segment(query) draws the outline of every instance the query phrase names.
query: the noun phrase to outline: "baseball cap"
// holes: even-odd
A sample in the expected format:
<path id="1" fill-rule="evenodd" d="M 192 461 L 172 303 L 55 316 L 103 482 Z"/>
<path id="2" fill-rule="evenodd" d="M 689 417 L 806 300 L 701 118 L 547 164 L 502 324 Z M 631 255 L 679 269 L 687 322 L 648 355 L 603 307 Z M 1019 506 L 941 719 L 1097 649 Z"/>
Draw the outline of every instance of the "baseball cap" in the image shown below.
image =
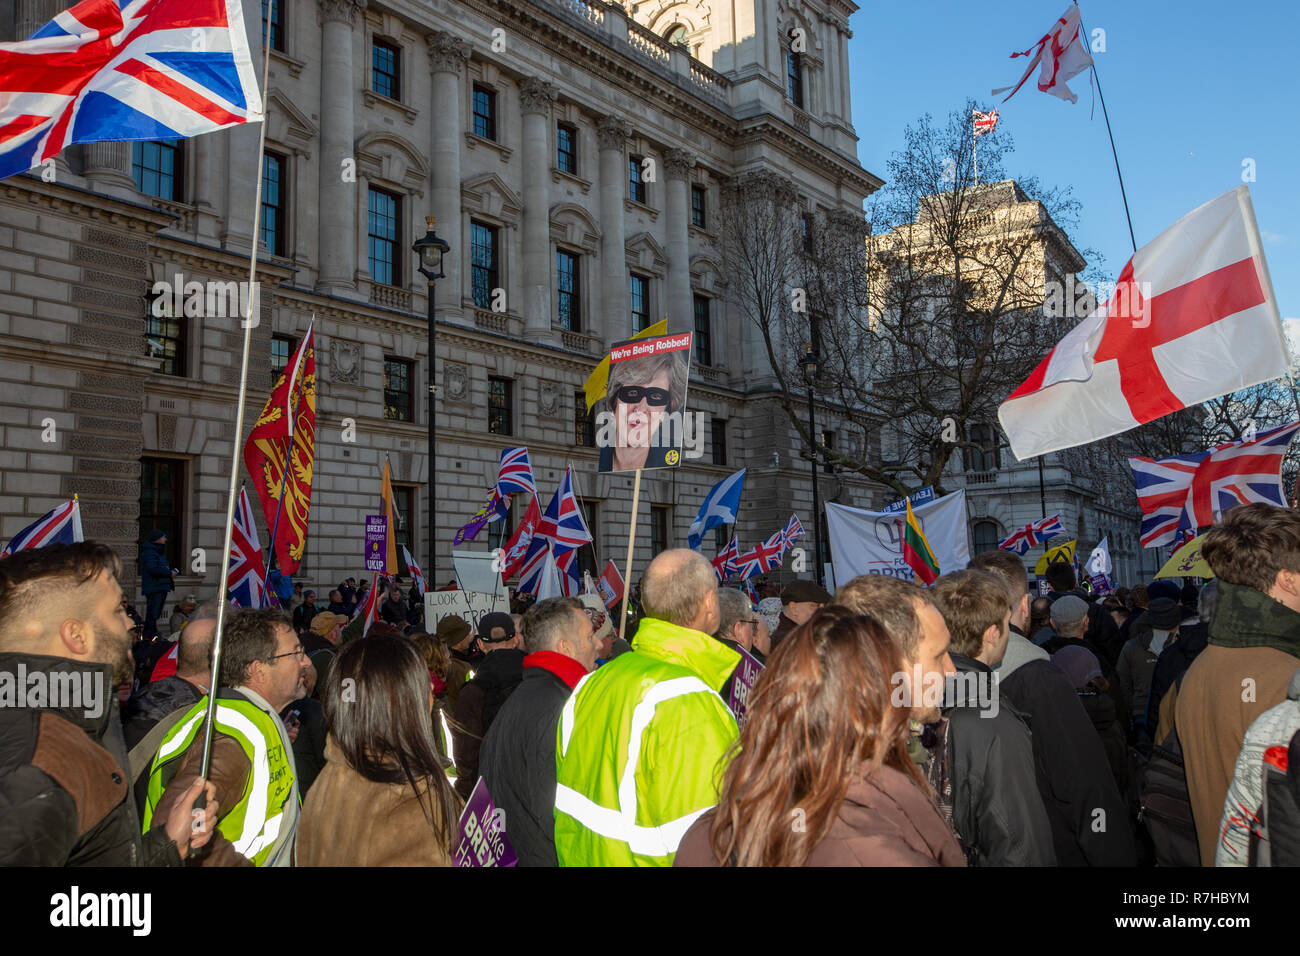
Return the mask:
<path id="1" fill-rule="evenodd" d="M 486 615 L 479 621 L 478 634 L 480 642 L 499 643 L 513 638 L 515 634 L 515 628 L 513 619 L 508 613 L 500 612 L 494 612 Z M 491 635 L 494 628 L 501 628 L 505 631 L 501 638 L 494 639 Z"/>

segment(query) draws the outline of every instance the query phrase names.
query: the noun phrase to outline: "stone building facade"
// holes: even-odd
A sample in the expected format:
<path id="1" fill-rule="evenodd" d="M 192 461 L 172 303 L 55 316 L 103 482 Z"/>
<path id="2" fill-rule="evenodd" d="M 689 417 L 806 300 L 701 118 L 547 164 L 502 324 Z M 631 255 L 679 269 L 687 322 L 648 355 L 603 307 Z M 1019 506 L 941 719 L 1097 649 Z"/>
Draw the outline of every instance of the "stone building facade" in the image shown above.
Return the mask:
<path id="1" fill-rule="evenodd" d="M 764 350 L 727 292 L 715 218 L 721 182 L 742 171 L 768 167 L 794 179 L 808 214 L 861 213 L 863 199 L 881 183 L 859 165 L 850 113 L 848 0 L 762 0 L 737 6 L 701 0 L 614 4 L 591 0 L 269 0 L 243 4 L 258 76 L 263 68 L 257 24 L 269 13 L 271 36 L 259 264 L 261 321 L 254 331 L 245 431 L 267 397 L 275 367 L 314 319 L 318 379 L 314 481 L 307 551 L 298 577 L 323 588 L 362 570 L 362 516 L 378 510 L 381 463 L 389 458 L 403 521 L 400 536 L 438 584 L 450 577 L 450 539 L 491 486 L 502 447 L 528 445 L 544 504 L 571 462 L 596 543 L 587 563 L 624 562 L 632 477 L 596 475 L 597 450 L 582 439 L 581 386 L 601 355 L 645 320 L 708 333 L 693 361 L 689 405 L 709 420 L 703 457 L 644 477 L 634 578 L 657 547 L 679 545 L 709 486 L 742 466 L 750 469 L 737 532 L 745 549 L 778 528 L 792 510 L 808 524 L 812 485 L 793 429 L 773 400 Z M 68 149 L 51 167 L 0 182 L 0 529 L 5 538 L 70 494 L 80 495 L 87 536 L 112 543 L 126 560 L 131 592 L 139 541 L 153 526 L 167 529 L 180 592 L 215 592 L 230 460 L 243 449 L 234 421 L 242 334 L 236 314 L 156 315 L 154 284 L 244 281 L 252 248 L 259 131 L 255 124 L 176 143 L 106 143 Z M 429 215 L 450 247 L 435 294 L 437 347 L 434 374 L 427 373 L 428 288 L 411 249 Z M 61 0 L 18 0 L 4 38 L 23 38 L 61 9 Z M 852 505 L 882 504 L 865 485 L 826 475 L 821 494 Z M 432 470 L 427 445 L 428 388 L 436 388 L 438 441 Z M 428 486 L 436 470 L 437 518 L 430 528 Z"/>

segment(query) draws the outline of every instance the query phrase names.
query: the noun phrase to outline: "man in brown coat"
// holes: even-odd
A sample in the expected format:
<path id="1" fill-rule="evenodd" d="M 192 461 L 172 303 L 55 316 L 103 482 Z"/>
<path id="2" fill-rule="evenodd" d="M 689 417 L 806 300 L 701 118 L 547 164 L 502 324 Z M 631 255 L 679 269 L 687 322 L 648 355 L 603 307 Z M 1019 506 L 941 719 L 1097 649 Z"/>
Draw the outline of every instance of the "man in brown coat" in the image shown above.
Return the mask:
<path id="1" fill-rule="evenodd" d="M 1246 731 L 1258 716 L 1286 699 L 1289 680 L 1300 663 L 1300 513 L 1264 503 L 1234 507 L 1206 536 L 1201 553 L 1218 578 L 1219 603 L 1209 631 L 1209 644 L 1190 666 L 1179 689 L 1176 707 L 1176 728 L 1184 756 L 1188 788 L 1203 866 L 1213 866 L 1225 798 Z"/>

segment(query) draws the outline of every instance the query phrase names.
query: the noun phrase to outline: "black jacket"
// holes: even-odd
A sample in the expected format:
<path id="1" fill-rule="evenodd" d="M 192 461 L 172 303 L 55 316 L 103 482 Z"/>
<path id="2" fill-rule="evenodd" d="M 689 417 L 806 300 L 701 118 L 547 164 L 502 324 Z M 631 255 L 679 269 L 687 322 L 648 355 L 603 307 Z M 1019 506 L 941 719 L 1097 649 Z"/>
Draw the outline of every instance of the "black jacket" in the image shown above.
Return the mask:
<path id="1" fill-rule="evenodd" d="M 457 773 L 456 789 L 464 801 L 468 799 L 477 780 L 481 743 L 501 708 L 522 680 L 524 652 L 515 647 L 487 653 L 475 667 L 475 675 L 458 693 L 452 732 Z"/>
<path id="2" fill-rule="evenodd" d="M 323 606 L 314 604 L 309 606 L 305 603 L 298 606 L 293 612 L 292 621 L 295 631 L 301 634 L 310 629 L 313 618 L 324 610 Z"/>
<path id="3" fill-rule="evenodd" d="M 0 671 L 17 676 L 20 663 L 29 679 L 32 674 L 73 674 L 79 682 L 87 675 L 98 687 L 99 713 L 86 716 L 87 706 L 0 706 L 0 866 L 181 866 L 176 846 L 161 826 L 142 836 L 141 823 L 127 777 L 128 762 L 110 666 L 41 655 L 1 653 Z"/>
<path id="4" fill-rule="evenodd" d="M 1041 659 L 1028 660 L 1008 672 L 999 671 L 1002 698 L 1024 715 L 1030 730 L 1037 785 L 1051 828 L 1057 863 L 1062 866 L 1136 866 L 1136 847 L 1124 800 L 1112 777 L 1110 764 L 1088 715 L 1065 674 L 1050 661 Z M 1102 832 L 1094 832 L 1095 810 L 1104 810 L 1106 825 Z"/>
<path id="5" fill-rule="evenodd" d="M 561 710 L 571 694 L 569 685 L 549 669 L 530 661 L 516 690 L 504 704 L 483 740 L 478 769 L 497 807 L 505 812 L 506 832 L 522 866 L 558 866 L 554 837 L 554 813 L 556 786 L 556 739 Z"/>
<path id="6" fill-rule="evenodd" d="M 1078 697 L 1094 727 L 1098 737 L 1102 744 L 1114 780 L 1119 791 L 1127 795 L 1130 788 L 1129 759 L 1125 732 L 1117 716 L 1117 708 L 1113 697 L 1109 693 L 1081 692 Z"/>
<path id="7" fill-rule="evenodd" d="M 189 709 L 204 696 L 202 691 L 188 680 L 175 675 L 171 675 L 143 686 L 128 702 L 124 722 L 125 743 L 128 750 L 132 748 L 149 733 L 157 723 L 178 709 Z"/>
<path id="8" fill-rule="evenodd" d="M 1068 593 L 1085 601 L 1088 606 L 1088 626 L 1085 636 L 1094 646 L 1103 667 L 1113 670 L 1127 636 L 1122 636 L 1110 613 L 1094 603 L 1091 595 L 1081 589 L 1077 588 L 1069 592 L 1050 592 L 1048 596 L 1053 603 L 1058 599 Z"/>
<path id="9" fill-rule="evenodd" d="M 953 807 L 952 822 L 972 865 L 997 866 L 1050 866 L 1056 863 L 1051 826 L 1036 785 L 1034 757 L 1029 729 L 1021 715 L 1004 699 L 999 698 L 997 710 L 980 707 L 978 701 L 967 697 L 950 682 L 947 739 Z M 959 677 L 974 673 L 991 689 L 992 671 L 986 664 L 957 654 L 950 655 Z"/>
<path id="10" fill-rule="evenodd" d="M 380 606 L 379 612 L 381 619 L 395 626 L 400 630 L 407 626 L 409 609 L 407 604 L 403 599 L 395 602 L 390 599 L 385 599 Z"/>
<path id="11" fill-rule="evenodd" d="M 294 700 L 280 714 L 282 720 L 296 712 L 299 720 L 298 738 L 292 744 L 296 780 L 301 798 L 305 800 L 308 789 L 325 766 L 325 747 L 327 735 L 327 726 L 320 701 L 310 697 Z"/>
<path id="12" fill-rule="evenodd" d="M 1167 692 L 1186 673 L 1192 662 L 1208 645 L 1209 635 L 1209 623 L 1197 621 L 1180 627 L 1177 639 L 1169 646 L 1162 650 L 1153 671 L 1146 715 L 1146 725 L 1153 733 L 1158 724 L 1160 704 Z"/>

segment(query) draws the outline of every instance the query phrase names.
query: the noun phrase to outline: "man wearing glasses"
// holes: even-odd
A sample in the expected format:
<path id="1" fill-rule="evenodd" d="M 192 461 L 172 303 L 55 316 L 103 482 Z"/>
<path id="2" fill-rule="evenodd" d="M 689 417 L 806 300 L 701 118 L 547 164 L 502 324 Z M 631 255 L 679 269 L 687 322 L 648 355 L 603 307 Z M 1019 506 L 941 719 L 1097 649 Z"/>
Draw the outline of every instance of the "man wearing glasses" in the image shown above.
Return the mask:
<path id="1" fill-rule="evenodd" d="M 716 639 L 734 650 L 744 650 L 765 666 L 766 660 L 754 644 L 760 628 L 760 619 L 748 598 L 737 589 L 724 587 L 717 589 L 721 623 L 714 635 Z M 724 701 L 729 700 L 736 673 L 734 669 L 720 693 Z"/>
<path id="2" fill-rule="evenodd" d="M 215 785 L 220 811 L 216 829 L 228 840 L 205 857 L 203 865 L 289 866 L 299 815 L 299 799 L 291 739 L 278 713 L 306 693 L 306 657 L 288 616 L 278 609 L 239 610 L 227 616 L 223 638 L 215 731 L 208 779 Z M 152 764 L 143 826 L 147 833 L 155 820 L 165 820 L 173 803 L 183 795 L 200 771 L 208 699 L 205 695 L 163 738 Z"/>

